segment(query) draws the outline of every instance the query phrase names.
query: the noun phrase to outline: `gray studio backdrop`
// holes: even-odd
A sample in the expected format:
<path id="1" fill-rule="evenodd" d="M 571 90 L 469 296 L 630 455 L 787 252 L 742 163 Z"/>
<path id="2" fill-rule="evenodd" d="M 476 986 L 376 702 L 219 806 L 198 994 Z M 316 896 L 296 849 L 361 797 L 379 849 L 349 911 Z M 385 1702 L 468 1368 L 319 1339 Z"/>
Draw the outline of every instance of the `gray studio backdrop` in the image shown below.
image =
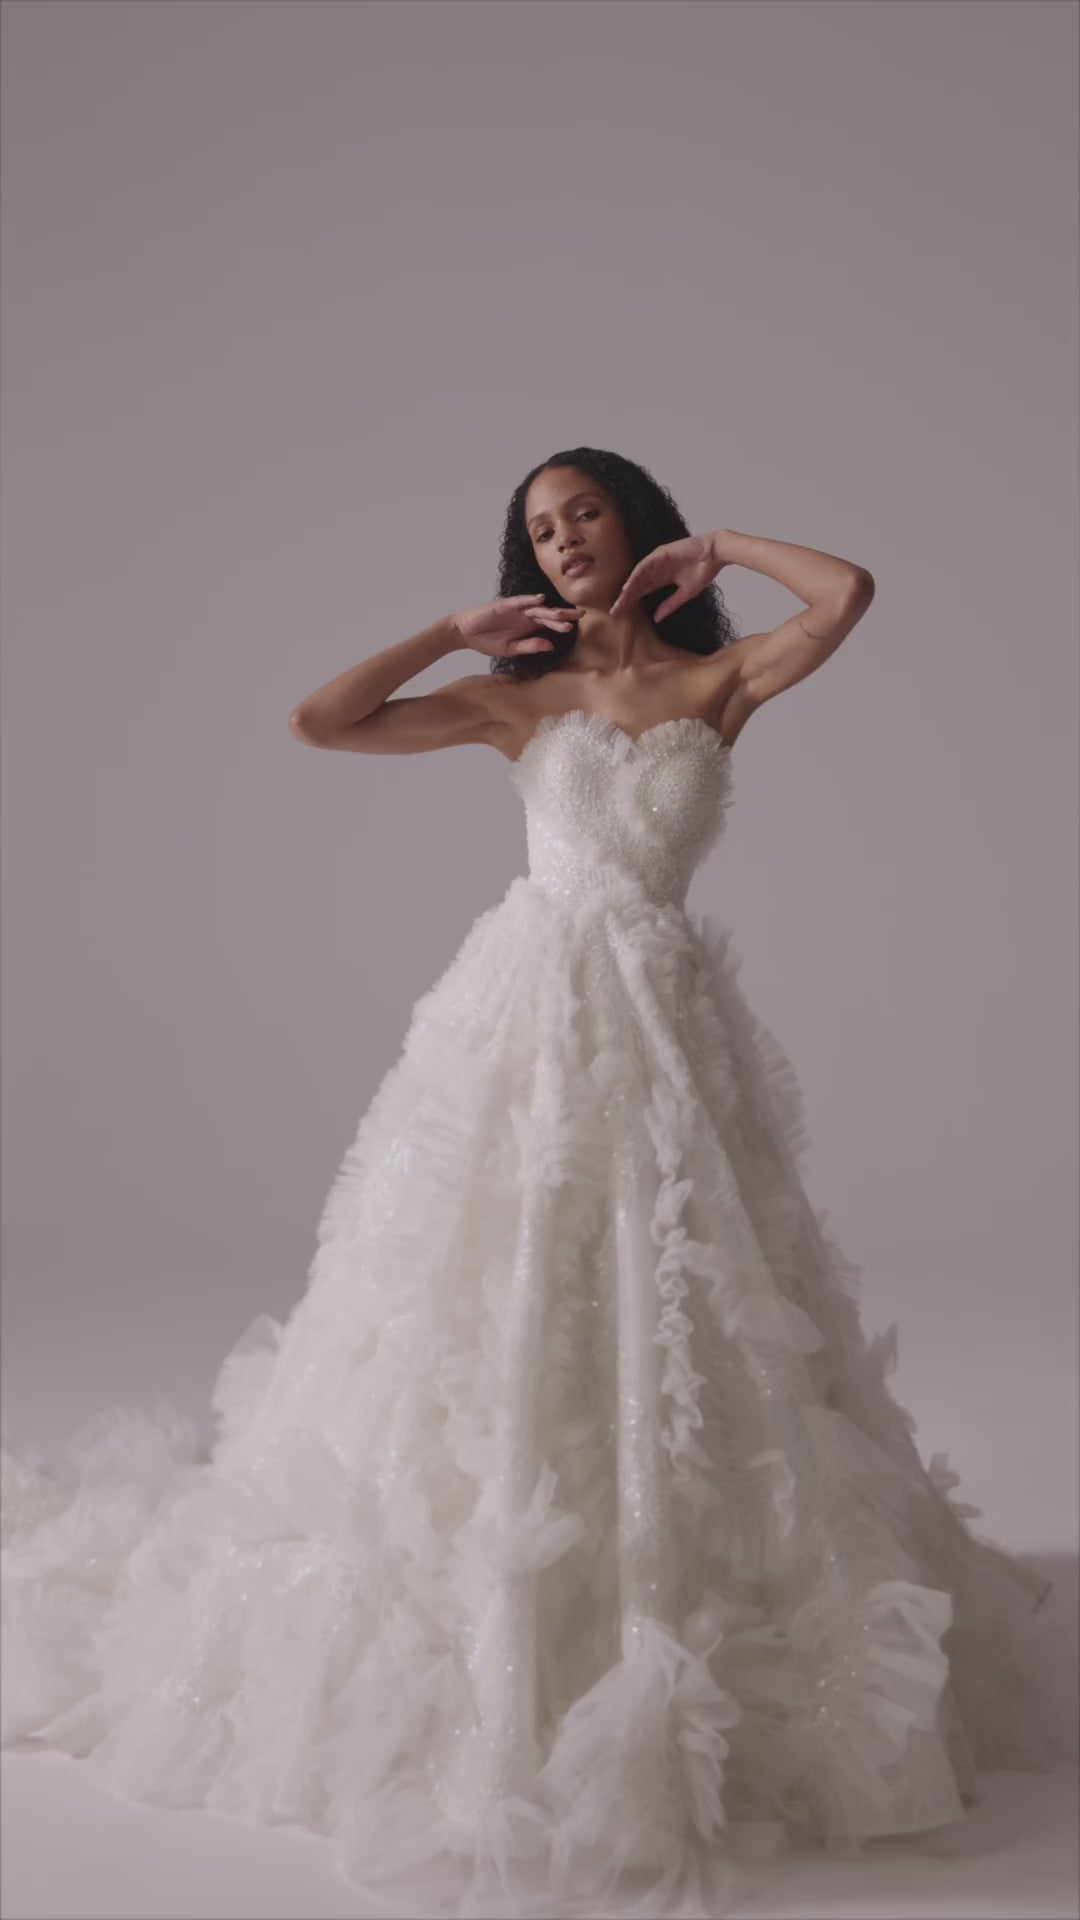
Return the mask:
<path id="1" fill-rule="evenodd" d="M 304 1286 L 324 1192 L 423 992 L 525 862 L 522 808 L 499 755 L 479 747 L 394 760 L 312 752 L 286 731 L 296 701 L 354 660 L 496 590 L 497 538 L 511 487 L 547 451 L 583 440 L 640 459 L 673 491 L 694 530 L 723 526 L 824 547 L 873 569 L 876 603 L 827 668 L 756 716 L 738 742 L 729 834 L 694 881 L 689 905 L 731 925 L 750 1002 L 788 1048 L 806 1096 L 812 1197 L 863 1274 L 867 1325 L 901 1322 L 896 1395 L 917 1414 L 921 1449 L 947 1451 L 992 1531 L 1019 1548 L 1069 1552 L 1076 1534 L 1077 279 L 1076 9 L 1057 0 L 748 0 L 378 0 L 12 0 L 3 14 L 3 958 L 5 1427 L 48 1445 L 101 1405 L 168 1397 L 203 1419 L 219 1357 L 259 1310 L 284 1317 Z M 742 632 L 780 621 L 797 603 L 775 582 L 732 568 L 719 581 Z M 413 693 L 486 663 L 466 654 L 412 683 Z"/>

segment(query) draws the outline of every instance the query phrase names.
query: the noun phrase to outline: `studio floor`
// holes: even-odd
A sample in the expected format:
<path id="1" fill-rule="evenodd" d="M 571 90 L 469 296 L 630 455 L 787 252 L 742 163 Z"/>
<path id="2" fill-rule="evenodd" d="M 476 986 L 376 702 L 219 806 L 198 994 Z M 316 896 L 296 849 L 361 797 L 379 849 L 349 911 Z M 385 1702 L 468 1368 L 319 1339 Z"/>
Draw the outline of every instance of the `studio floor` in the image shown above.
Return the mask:
<path id="1" fill-rule="evenodd" d="M 339 1879 L 325 1843 L 294 1828 L 259 1828 L 203 1811 L 172 1812 L 123 1804 L 85 1783 L 78 1762 L 52 1754 L 6 1753 L 2 1765 L 2 1913 L 5 1920 L 339 1920 L 384 1920 L 386 1904 Z M 862 1920 L 956 1920 L 963 1916 L 999 1916 L 1006 1920 L 1076 1920 L 1078 1912 L 1076 1830 L 1078 1778 L 1074 1769 L 1049 1776 L 997 1773 L 982 1780 L 982 1804 L 940 1838 L 938 1858 L 823 1860 L 771 1878 L 764 1898 L 738 1911 L 767 1920 L 822 1920 L 823 1915 Z"/>

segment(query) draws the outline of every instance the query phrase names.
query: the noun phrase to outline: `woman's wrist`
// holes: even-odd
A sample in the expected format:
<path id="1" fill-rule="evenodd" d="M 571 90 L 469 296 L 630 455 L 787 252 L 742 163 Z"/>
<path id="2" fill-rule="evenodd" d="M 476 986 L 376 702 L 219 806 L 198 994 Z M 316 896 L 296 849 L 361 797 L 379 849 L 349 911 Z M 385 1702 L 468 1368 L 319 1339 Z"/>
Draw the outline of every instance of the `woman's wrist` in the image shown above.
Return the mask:
<path id="1" fill-rule="evenodd" d="M 460 627 L 457 612 L 444 617 L 442 622 L 443 634 L 442 642 L 443 650 L 447 655 L 458 650 L 468 650 L 468 643 L 463 634 Z"/>

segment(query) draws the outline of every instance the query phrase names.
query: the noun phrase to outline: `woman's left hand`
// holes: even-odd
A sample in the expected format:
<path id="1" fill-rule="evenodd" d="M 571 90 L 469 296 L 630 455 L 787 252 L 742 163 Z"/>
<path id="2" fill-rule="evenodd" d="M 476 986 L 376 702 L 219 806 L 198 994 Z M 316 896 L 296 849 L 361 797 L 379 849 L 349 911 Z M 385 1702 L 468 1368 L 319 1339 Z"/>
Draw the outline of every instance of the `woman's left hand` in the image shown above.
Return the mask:
<path id="1" fill-rule="evenodd" d="M 676 590 L 656 608 L 653 618 L 658 623 L 687 602 L 705 590 L 727 562 L 719 556 L 717 538 L 712 533 L 685 537 L 656 547 L 633 568 L 609 611 L 609 617 L 627 612 L 633 603 L 661 586 L 674 585 Z"/>

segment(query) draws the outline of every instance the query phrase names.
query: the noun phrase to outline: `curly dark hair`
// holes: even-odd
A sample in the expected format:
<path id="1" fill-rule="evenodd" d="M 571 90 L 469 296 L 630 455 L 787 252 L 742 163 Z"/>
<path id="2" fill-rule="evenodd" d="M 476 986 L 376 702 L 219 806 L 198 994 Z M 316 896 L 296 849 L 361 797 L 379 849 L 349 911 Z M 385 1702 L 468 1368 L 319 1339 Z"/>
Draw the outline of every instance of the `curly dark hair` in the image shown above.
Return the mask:
<path id="1" fill-rule="evenodd" d="M 570 605 L 540 569 L 525 523 L 525 500 L 531 481 L 548 468 L 571 466 L 591 476 L 615 500 L 625 526 L 635 565 L 658 545 L 688 536 L 691 531 L 670 494 L 645 467 L 617 453 L 590 447 L 579 447 L 552 454 L 533 468 L 514 491 L 508 507 L 500 547 L 497 598 L 542 592 L 549 604 Z M 713 584 L 662 621 L 664 641 L 701 656 L 715 653 L 738 636 L 719 589 Z M 549 651 L 491 658 L 490 671 L 516 679 L 533 678 L 559 668 L 572 653 L 577 639 L 576 627 L 561 635 L 544 626 L 535 631 L 554 641 Z M 641 603 L 651 615 L 672 590 L 664 586 L 644 596 Z"/>

